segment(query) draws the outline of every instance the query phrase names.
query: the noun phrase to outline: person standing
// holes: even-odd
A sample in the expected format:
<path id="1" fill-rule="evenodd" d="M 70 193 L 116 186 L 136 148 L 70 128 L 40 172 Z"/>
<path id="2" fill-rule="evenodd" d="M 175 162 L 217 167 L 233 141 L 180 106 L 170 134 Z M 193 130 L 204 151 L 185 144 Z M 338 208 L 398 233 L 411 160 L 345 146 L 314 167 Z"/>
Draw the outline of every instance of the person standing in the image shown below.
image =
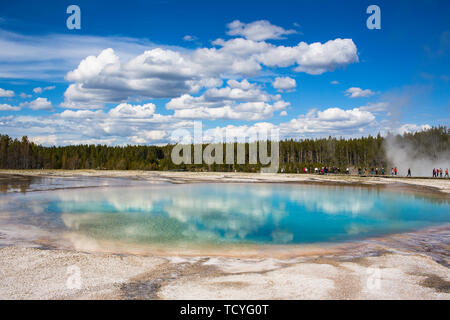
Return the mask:
<path id="1" fill-rule="evenodd" d="M 433 168 L 433 178 L 437 177 L 436 176 L 436 170 L 437 169 Z"/>
<path id="2" fill-rule="evenodd" d="M 407 176 L 411 177 L 411 172 L 410 168 L 408 168 L 408 172 Z"/>
<path id="3" fill-rule="evenodd" d="M 444 177 L 443 176 L 443 171 L 441 167 L 440 169 L 440 178 Z"/>
<path id="4" fill-rule="evenodd" d="M 447 177 L 449 177 L 448 171 L 448 168 L 446 168 L 445 171 L 445 177 L 449 178 Z"/>
<path id="5" fill-rule="evenodd" d="M 394 170 L 395 176 L 397 176 L 397 167 L 395 167 Z"/>

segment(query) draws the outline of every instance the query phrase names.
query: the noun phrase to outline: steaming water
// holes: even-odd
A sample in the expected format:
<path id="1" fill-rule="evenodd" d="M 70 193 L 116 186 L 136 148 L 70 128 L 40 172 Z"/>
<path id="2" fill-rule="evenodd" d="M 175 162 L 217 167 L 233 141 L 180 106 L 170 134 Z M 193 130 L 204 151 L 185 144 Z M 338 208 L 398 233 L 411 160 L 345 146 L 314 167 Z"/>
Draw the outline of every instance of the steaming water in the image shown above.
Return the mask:
<path id="1" fill-rule="evenodd" d="M 189 247 L 204 244 L 212 245 L 267 244 L 295 244 L 348 241 L 450 223 L 450 206 L 447 199 L 426 197 L 407 192 L 371 188 L 268 184 L 197 184 L 175 185 L 119 186 L 0 194 L 0 224 L 33 225 L 59 235 L 71 234 L 70 239 L 90 239 L 94 241 L 111 241 L 125 246 L 142 245 L 169 245 Z"/>

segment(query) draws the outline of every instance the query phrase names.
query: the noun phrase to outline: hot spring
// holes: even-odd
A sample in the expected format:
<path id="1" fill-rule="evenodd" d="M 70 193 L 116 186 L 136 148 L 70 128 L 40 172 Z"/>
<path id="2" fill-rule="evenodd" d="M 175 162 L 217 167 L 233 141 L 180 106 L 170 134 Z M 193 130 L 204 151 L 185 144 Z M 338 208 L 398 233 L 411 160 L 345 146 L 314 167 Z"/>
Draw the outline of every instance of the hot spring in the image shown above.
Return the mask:
<path id="1" fill-rule="evenodd" d="M 66 239 L 83 239 L 92 243 L 115 243 L 123 247 L 144 246 L 172 246 L 180 248 L 194 248 L 199 246 L 284 245 L 345 242 L 442 225 L 450 222 L 450 206 L 447 198 L 441 197 L 428 197 L 407 191 L 361 187 L 290 184 L 205 183 L 185 184 L 130 184 L 104 186 L 91 187 L 83 184 L 77 188 L 47 189 L 30 192 L 6 192 L 0 195 L 0 210 L 2 224 L 37 227 L 56 235 L 71 235 Z"/>

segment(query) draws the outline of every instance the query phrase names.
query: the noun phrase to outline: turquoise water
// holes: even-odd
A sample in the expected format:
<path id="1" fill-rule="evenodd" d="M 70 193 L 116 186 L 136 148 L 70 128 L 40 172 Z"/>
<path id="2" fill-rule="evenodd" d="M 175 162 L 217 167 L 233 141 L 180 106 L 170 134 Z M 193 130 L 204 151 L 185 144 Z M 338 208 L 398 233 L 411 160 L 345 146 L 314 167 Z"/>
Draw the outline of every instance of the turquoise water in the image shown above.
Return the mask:
<path id="1" fill-rule="evenodd" d="M 407 192 L 370 188 L 279 184 L 185 184 L 187 185 L 113 186 L 107 187 L 30 192 L 22 194 L 6 194 L 0 196 L 0 211 L 9 213 L 8 218 L 18 224 L 29 224 L 57 232 L 70 232 L 90 239 L 118 241 L 123 244 L 271 244 L 297 244 L 348 241 L 441 225 L 450 222 L 450 207 L 448 199 L 436 197 L 430 198 Z"/>

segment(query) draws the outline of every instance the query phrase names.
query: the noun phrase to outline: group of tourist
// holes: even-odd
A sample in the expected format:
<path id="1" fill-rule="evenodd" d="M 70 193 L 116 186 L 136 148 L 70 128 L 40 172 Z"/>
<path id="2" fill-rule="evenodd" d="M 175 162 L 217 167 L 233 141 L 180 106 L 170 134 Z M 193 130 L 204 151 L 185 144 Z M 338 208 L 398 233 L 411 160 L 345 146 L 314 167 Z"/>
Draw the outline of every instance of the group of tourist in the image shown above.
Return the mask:
<path id="1" fill-rule="evenodd" d="M 370 171 L 370 174 L 373 175 L 385 175 L 385 170 L 384 168 L 378 169 L 380 168 L 371 168 Z M 368 174 L 369 172 L 369 170 L 367 168 L 361 169 L 363 168 L 358 168 L 358 173 L 359 175 Z M 392 169 L 392 173 L 394 176 L 394 171 L 396 176 L 397 174 L 397 168 L 394 169 L 396 170 Z M 349 171 L 349 169 L 346 170 Z"/>
<path id="2" fill-rule="evenodd" d="M 443 178 L 443 177 L 447 178 L 449 177 L 448 168 L 445 169 L 445 176 L 444 174 L 444 170 L 441 168 L 433 168 L 433 177 L 436 178 Z"/>
<path id="3" fill-rule="evenodd" d="M 325 175 L 329 173 L 341 173 L 340 168 L 331 167 L 331 168 L 326 167 L 318 168 L 312 168 L 308 169 L 307 167 L 302 168 L 302 172 L 306 174 L 310 172 L 312 173 Z M 358 175 L 362 176 L 363 175 L 368 175 L 368 174 L 376 176 L 381 175 L 385 175 L 385 168 L 370 168 L 370 170 L 367 168 L 358 168 Z M 433 177 L 438 178 L 449 178 L 448 168 L 444 170 L 441 168 L 433 168 Z M 399 171 L 396 167 L 392 167 L 390 171 L 391 176 L 399 176 Z M 411 177 L 412 173 L 410 168 L 408 168 L 406 177 Z M 350 169 L 346 167 L 345 174 L 350 174 Z M 297 168 L 297 173 L 300 173 L 300 169 Z M 280 172 L 285 172 L 282 168 Z"/>

